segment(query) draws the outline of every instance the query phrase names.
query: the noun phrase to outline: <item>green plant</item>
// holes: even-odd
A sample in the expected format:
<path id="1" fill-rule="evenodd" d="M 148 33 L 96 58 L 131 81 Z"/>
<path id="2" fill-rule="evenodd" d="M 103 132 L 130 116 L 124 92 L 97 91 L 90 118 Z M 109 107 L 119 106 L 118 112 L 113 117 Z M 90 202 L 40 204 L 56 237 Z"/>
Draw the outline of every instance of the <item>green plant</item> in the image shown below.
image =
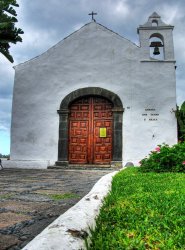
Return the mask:
<path id="1" fill-rule="evenodd" d="M 49 194 L 48 196 L 54 200 L 59 200 L 73 198 L 78 198 L 79 196 L 75 194 L 71 193 L 67 193 L 63 194 Z"/>
<path id="2" fill-rule="evenodd" d="M 0 53 L 2 53 L 9 61 L 13 63 L 14 62 L 13 58 L 10 54 L 9 50 L 10 46 L 10 43 L 16 44 L 18 42 L 22 42 L 22 38 L 19 35 L 24 33 L 20 28 L 16 28 L 14 24 L 18 21 L 16 17 L 17 15 L 15 10 L 14 7 L 18 7 L 20 5 L 18 5 L 16 0 L 0 0 Z"/>
<path id="3" fill-rule="evenodd" d="M 179 143 L 174 145 L 170 147 L 170 146 L 166 144 L 160 145 L 153 151 L 149 154 L 149 156 L 145 158 L 140 161 L 141 166 L 140 171 L 145 172 L 151 171 L 156 172 L 185 172 L 185 142 L 183 143 Z"/>
<path id="4" fill-rule="evenodd" d="M 178 106 L 177 107 L 177 108 L 175 112 L 177 120 L 178 128 L 178 139 L 181 141 L 185 141 L 185 101 L 181 106 L 180 110 Z"/>
<path id="5" fill-rule="evenodd" d="M 13 197 L 13 194 L 0 194 L 0 199 L 8 199 Z"/>

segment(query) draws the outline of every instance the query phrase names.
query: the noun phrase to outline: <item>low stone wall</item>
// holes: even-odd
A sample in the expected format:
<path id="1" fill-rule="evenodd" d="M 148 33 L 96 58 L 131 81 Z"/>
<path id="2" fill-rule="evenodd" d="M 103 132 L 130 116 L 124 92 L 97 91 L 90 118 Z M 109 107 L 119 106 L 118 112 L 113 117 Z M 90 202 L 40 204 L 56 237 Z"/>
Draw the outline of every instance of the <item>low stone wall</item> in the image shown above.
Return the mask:
<path id="1" fill-rule="evenodd" d="M 46 228 L 26 246 L 22 250 L 52 250 L 50 249 L 59 250 L 70 250 L 85 249 L 85 244 L 84 240 L 90 233 L 89 228 L 95 228 L 95 220 L 99 212 L 105 197 L 111 189 L 112 177 L 119 171 L 115 171 L 104 176 L 97 182 L 89 193 L 84 197 L 74 206 L 58 218 L 51 224 Z"/>

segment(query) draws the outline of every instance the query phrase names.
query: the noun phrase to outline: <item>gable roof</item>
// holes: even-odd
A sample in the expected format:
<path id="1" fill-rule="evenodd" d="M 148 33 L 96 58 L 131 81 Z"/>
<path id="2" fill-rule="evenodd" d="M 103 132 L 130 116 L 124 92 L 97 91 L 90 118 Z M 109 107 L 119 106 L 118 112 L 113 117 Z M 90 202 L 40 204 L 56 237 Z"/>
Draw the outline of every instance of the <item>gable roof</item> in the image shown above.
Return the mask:
<path id="1" fill-rule="evenodd" d="M 66 40 L 70 38 L 75 34 L 81 31 L 88 26 L 93 25 L 95 25 L 104 29 L 105 31 L 110 32 L 117 36 L 118 36 L 122 39 L 130 43 L 134 46 L 138 48 L 139 48 L 139 46 L 117 33 L 106 27 L 99 23 L 92 21 L 84 25 L 80 28 L 72 33 L 66 37 L 65 37 L 56 44 L 48 49 L 44 52 L 39 55 L 28 60 L 13 67 L 14 69 L 20 65 L 22 65 L 37 59 L 43 55 L 47 53 L 51 50 L 55 49 L 57 47 Z"/>

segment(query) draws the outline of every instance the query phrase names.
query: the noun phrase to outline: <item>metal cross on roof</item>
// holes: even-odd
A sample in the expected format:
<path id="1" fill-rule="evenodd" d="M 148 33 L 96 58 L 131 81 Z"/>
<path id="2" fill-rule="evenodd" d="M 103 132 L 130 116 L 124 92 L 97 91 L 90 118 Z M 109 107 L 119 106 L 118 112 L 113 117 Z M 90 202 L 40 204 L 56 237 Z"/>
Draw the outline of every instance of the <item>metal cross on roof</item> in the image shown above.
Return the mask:
<path id="1" fill-rule="evenodd" d="M 97 15 L 97 13 L 94 13 L 92 10 L 92 13 L 87 14 L 92 16 L 92 21 L 96 22 L 95 18 L 94 20 L 94 15 Z"/>

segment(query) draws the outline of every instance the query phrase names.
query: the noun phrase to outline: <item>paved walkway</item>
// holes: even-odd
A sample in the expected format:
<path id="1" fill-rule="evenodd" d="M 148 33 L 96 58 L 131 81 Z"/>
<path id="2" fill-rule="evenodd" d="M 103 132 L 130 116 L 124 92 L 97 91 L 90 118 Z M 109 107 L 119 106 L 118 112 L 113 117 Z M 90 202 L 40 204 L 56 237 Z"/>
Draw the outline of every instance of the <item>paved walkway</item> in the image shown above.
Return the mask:
<path id="1" fill-rule="evenodd" d="M 0 171 L 0 250 L 18 250 L 22 248 L 49 224 L 73 205 L 89 192 L 95 183 L 104 175 L 110 172 L 112 170 L 31 170 L 5 169 Z"/>

